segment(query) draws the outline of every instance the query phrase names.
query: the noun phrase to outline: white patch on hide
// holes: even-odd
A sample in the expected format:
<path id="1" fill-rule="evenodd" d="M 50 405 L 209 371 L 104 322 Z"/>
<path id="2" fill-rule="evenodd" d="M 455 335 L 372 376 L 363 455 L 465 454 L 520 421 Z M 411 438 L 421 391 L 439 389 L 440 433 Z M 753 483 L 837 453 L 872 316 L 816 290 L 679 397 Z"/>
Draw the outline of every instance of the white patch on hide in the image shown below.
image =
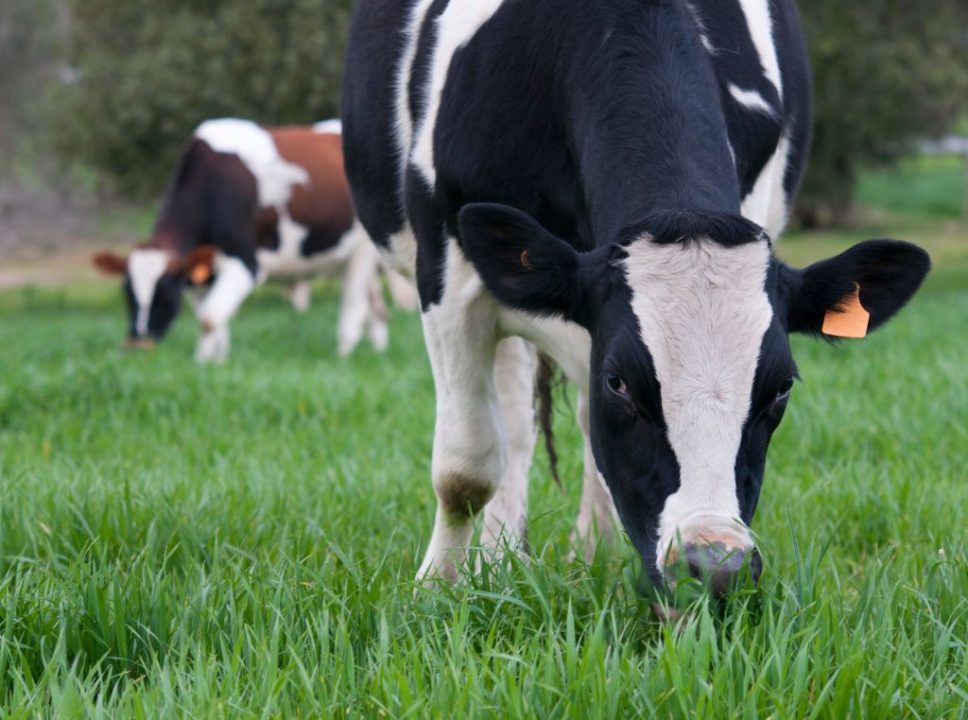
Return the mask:
<path id="1" fill-rule="evenodd" d="M 322 275 L 332 275 L 337 273 L 346 263 L 360 242 L 368 242 L 367 237 L 360 235 L 360 226 L 358 221 L 342 236 L 336 245 L 324 252 L 318 252 L 308 256 L 302 254 L 302 245 L 308 234 L 308 228 L 296 222 L 286 215 L 280 215 L 277 227 L 279 246 L 275 249 L 260 248 L 257 252 L 257 258 L 260 271 L 259 282 L 263 282 L 267 279 L 299 279 Z"/>
<path id="2" fill-rule="evenodd" d="M 256 180 L 260 207 L 284 208 L 291 199 L 293 185 L 308 183 L 310 179 L 306 170 L 283 159 L 268 131 L 251 121 L 231 118 L 209 120 L 202 123 L 195 132 L 195 137 L 205 142 L 216 152 L 237 155 Z"/>
<path id="3" fill-rule="evenodd" d="M 750 35 L 758 54 L 760 62 L 766 77 L 776 88 L 782 99 L 782 81 L 772 29 L 772 19 L 769 8 L 769 0 L 738 0 L 745 16 Z"/>
<path id="4" fill-rule="evenodd" d="M 211 331 L 227 325 L 245 299 L 256 286 L 256 280 L 250 271 L 240 259 L 231 256 L 217 255 L 215 262 L 215 280 L 210 290 L 198 307 L 198 316 L 201 323 Z"/>
<path id="5" fill-rule="evenodd" d="M 788 218 L 788 209 L 787 198 L 783 183 L 788 164 L 791 146 L 788 135 L 783 135 L 774 153 L 761 171 L 751 191 L 742 201 L 742 215 L 764 228 L 774 241 L 782 233 Z"/>
<path id="6" fill-rule="evenodd" d="M 734 84 L 730 83 L 729 88 L 730 93 L 733 98 L 744 107 L 752 111 L 763 113 L 772 117 L 776 117 L 776 109 L 771 106 L 763 97 L 760 93 L 754 90 L 747 90 L 740 88 Z"/>
<path id="7" fill-rule="evenodd" d="M 704 19 L 698 9 L 693 3 L 687 1 L 686 5 L 696 24 L 698 29 L 701 41 L 705 50 L 711 55 L 716 55 L 718 51 L 713 45 L 708 36 L 708 31 L 706 27 Z"/>
<path id="8" fill-rule="evenodd" d="M 434 134 L 445 82 L 454 54 L 471 40 L 481 27 L 497 12 L 505 0 L 452 0 L 436 20 L 437 30 L 436 45 L 433 51 L 429 86 L 425 88 L 426 114 L 417 132 L 411 160 L 427 182 L 429 187 L 433 187 L 436 179 L 433 145 Z"/>
<path id="9" fill-rule="evenodd" d="M 781 139 L 776 152 L 771 160 L 774 165 L 773 172 L 773 189 L 770 198 L 766 224 L 762 225 L 774 241 L 779 238 L 786 226 L 789 216 L 788 196 L 784 187 L 784 181 L 787 173 L 790 156 L 791 146 L 789 137 L 786 133 Z"/>
<path id="10" fill-rule="evenodd" d="M 400 63 L 397 69 L 395 93 L 395 114 L 399 168 L 399 181 L 398 186 L 401 190 L 400 204 L 402 209 L 404 202 L 402 195 L 407 164 L 413 141 L 413 119 L 410 114 L 409 97 L 409 87 L 421 29 L 433 0 L 418 0 L 412 8 L 402 31 L 404 40 Z"/>
<path id="11" fill-rule="evenodd" d="M 342 135 L 342 124 L 340 119 L 330 119 L 313 124 L 313 131 L 320 134 L 333 134 Z"/>

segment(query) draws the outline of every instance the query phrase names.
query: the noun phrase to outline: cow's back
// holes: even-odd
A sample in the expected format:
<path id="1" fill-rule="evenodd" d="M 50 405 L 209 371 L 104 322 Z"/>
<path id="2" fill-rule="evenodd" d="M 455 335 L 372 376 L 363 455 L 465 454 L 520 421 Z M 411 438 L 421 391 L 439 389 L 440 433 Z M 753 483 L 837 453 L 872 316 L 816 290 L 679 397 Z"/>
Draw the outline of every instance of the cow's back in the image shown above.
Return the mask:
<path id="1" fill-rule="evenodd" d="M 439 26 L 435 21 L 451 3 L 428 0 L 364 0 L 358 5 L 350 33 L 343 100 L 346 165 L 359 215 L 377 243 L 384 243 L 404 226 L 404 206 L 414 215 L 413 195 L 429 189 L 451 231 L 460 205 L 475 201 L 503 202 L 526 211 L 549 229 L 579 246 L 592 244 L 578 159 L 573 155 L 575 104 L 567 104 L 569 63 L 609 39 L 608 24 L 620 21 L 622 12 L 635 12 L 635 3 L 614 3 L 601 8 L 575 1 L 496 2 L 488 21 L 448 58 L 447 82 L 438 104 L 428 99 Z M 802 174 L 810 127 L 809 72 L 796 8 L 792 0 L 701 0 L 681 5 L 696 17 L 696 32 L 702 32 L 710 67 L 717 80 L 742 196 L 751 196 L 765 169 L 779 166 L 783 191 L 773 214 L 782 216 Z M 432 159 L 419 134 L 432 125 Z M 767 226 L 767 210 L 760 208 L 753 219 Z M 747 14 L 769 12 L 768 20 Z M 783 158 L 774 157 L 784 142 Z"/>
<path id="2" fill-rule="evenodd" d="M 292 220 L 310 229 L 322 244 L 335 246 L 353 224 L 354 215 L 348 182 L 344 173 L 341 134 L 330 132 L 322 132 L 310 127 L 282 127 L 269 130 L 280 156 L 287 162 L 302 168 L 308 176 L 308 182 L 294 184 L 286 207 Z"/>
<path id="3" fill-rule="evenodd" d="M 339 121 L 330 121 L 311 126 L 267 127 L 246 119 L 222 118 L 204 121 L 195 131 L 172 178 L 151 243 L 156 246 L 168 246 L 183 256 L 199 245 L 212 244 L 222 253 L 237 258 L 254 274 L 313 275 L 321 267 L 345 260 L 355 218 L 349 187 L 344 171 Z"/>
<path id="4" fill-rule="evenodd" d="M 720 86 L 722 101 L 743 197 L 752 192 L 763 168 L 781 142 L 784 155 L 781 182 L 787 202 L 795 194 L 804 170 L 811 131 L 812 115 L 810 69 L 798 11 L 794 0 L 694 0 L 689 4 L 708 52 L 709 59 Z"/>

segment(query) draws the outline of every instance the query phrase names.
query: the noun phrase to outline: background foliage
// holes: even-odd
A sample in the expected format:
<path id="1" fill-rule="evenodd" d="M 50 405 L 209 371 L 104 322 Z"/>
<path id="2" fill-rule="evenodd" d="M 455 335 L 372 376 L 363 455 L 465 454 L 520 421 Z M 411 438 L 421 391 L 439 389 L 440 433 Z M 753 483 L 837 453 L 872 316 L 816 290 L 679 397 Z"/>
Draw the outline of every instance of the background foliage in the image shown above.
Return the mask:
<path id="1" fill-rule="evenodd" d="M 859 169 L 896 160 L 911 149 L 911 141 L 951 131 L 958 117 L 968 109 L 968 4 L 962 0 L 925 0 L 915 3 L 884 0 L 848 4 L 839 0 L 814 0 L 799 2 L 811 50 L 815 87 L 814 140 L 809 169 L 800 197 L 800 216 L 810 224 L 841 219 L 852 198 Z"/>
<path id="2" fill-rule="evenodd" d="M 123 300 L 114 281 L 0 292 L 0 713 L 5 718 L 479 718 L 733 720 L 737 718 L 968 719 L 968 390 L 968 333 L 958 332 L 968 312 L 968 223 L 939 219 L 908 190 L 921 179 L 955 197 L 933 161 L 860 189 L 865 201 L 885 210 L 904 194 L 907 214 L 890 216 L 890 228 L 929 250 L 937 267 L 909 308 L 866 341 L 833 345 L 802 337 L 793 339 L 802 380 L 771 446 L 766 479 L 754 526 L 766 568 L 759 593 L 744 593 L 722 608 L 700 600 L 678 625 L 660 625 L 635 587 L 639 565 L 624 540 L 587 565 L 569 558 L 580 494 L 582 446 L 571 393 L 554 414 L 564 488 L 553 483 L 544 453 L 537 453 L 529 493 L 529 560 L 483 561 L 483 575 L 428 592 L 413 583 L 436 508 L 429 470 L 435 399 L 418 316 L 394 311 L 388 355 L 363 348 L 348 361 L 334 355 L 339 293 L 334 283 L 320 288 L 312 312 L 297 317 L 275 287 L 262 288 L 233 322 L 233 356 L 225 367 L 199 366 L 191 358 L 198 327 L 185 314 L 156 353 L 124 354 L 115 347 L 125 331 Z M 868 235 L 854 231 L 790 233 L 778 248 L 798 267 L 842 250 Z"/>
<path id="3" fill-rule="evenodd" d="M 54 82 L 44 100 L 51 144 L 61 158 L 95 168 L 123 197 L 140 198 L 158 195 L 184 139 L 203 118 L 236 114 L 270 123 L 313 121 L 336 114 L 344 36 L 353 0 L 119 0 L 8 0 L 0 12 L 0 93 L 4 91 L 3 67 L 7 67 L 7 85 L 35 86 L 28 68 L 38 64 L 23 48 L 46 48 L 40 60 L 49 69 L 52 57 L 70 69 L 71 82 Z M 886 0 L 844 4 L 841 0 L 812 0 L 800 3 L 812 53 L 816 85 L 816 127 L 810 170 L 801 198 L 800 216 L 810 224 L 845 219 L 859 169 L 894 160 L 909 150 L 913 140 L 949 131 L 968 108 L 968 4 L 961 0 L 924 0 L 915 4 Z M 65 30 L 51 39 L 51 17 L 69 15 Z M 20 30 L 4 35 L 4 15 Z"/>
<path id="4" fill-rule="evenodd" d="M 75 0 L 70 57 L 80 72 L 79 82 L 61 87 L 55 97 L 54 140 L 64 156 L 84 160 L 114 177 L 122 194 L 138 197 L 159 192 L 181 145 L 199 121 L 216 116 L 243 116 L 269 123 L 305 123 L 336 115 L 344 33 L 352 0 L 210 0 L 202 4 L 186 0 Z"/>
<path id="5" fill-rule="evenodd" d="M 59 5 L 53 0 L 3 0 L 0 4 L 0 164 L 0 175 L 8 160 L 7 156 L 14 144 L 14 136 L 22 133 L 24 127 L 37 120 L 38 104 L 30 101 L 36 98 L 36 89 L 53 82 L 56 64 L 52 60 L 59 45 L 63 43 L 67 17 L 61 13 L 67 5 Z"/>

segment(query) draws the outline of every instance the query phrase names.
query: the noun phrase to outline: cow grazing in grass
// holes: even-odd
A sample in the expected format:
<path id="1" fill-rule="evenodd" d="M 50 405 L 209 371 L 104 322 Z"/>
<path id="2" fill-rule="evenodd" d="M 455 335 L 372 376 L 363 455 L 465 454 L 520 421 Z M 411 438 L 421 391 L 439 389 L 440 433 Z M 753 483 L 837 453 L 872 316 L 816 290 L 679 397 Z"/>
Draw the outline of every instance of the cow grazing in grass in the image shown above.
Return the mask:
<path id="1" fill-rule="evenodd" d="M 209 288 L 195 306 L 202 331 L 197 350 L 199 361 L 224 361 L 229 349 L 229 321 L 256 286 L 268 278 L 292 282 L 292 302 L 299 311 L 309 307 L 311 280 L 318 275 L 343 272 L 343 293 L 339 326 L 339 353 L 349 354 L 367 331 L 372 344 L 381 351 L 387 344 L 386 314 L 377 271 L 380 258 L 355 218 L 343 165 L 339 121 L 328 121 L 312 127 L 267 128 L 241 119 L 217 119 L 201 123 L 186 147 L 173 177 L 151 238 L 126 258 L 102 252 L 93 259 L 104 272 L 123 274 L 130 315 L 129 344 L 149 345 L 166 334 L 179 309 L 184 289 Z M 407 282 L 391 276 L 390 287 L 399 302 L 407 304 Z"/>
<path id="2" fill-rule="evenodd" d="M 654 582 L 670 578 L 673 566 L 703 577 L 719 595 L 746 565 L 757 577 L 760 563 L 749 527 L 759 498 L 768 444 L 784 413 L 797 375 L 788 334 L 820 334 L 826 318 L 857 319 L 864 311 L 842 312 L 856 286 L 872 329 L 883 324 L 913 296 L 929 268 L 928 256 L 914 245 L 888 240 L 868 241 L 805 269 L 791 268 L 774 257 L 772 241 L 783 229 L 807 154 L 811 105 L 809 67 L 793 0 L 529 0 L 361 0 L 351 28 L 343 101 L 347 170 L 361 222 L 391 262 L 415 276 L 438 397 L 431 479 L 439 502 L 432 537 L 419 575 L 454 577 L 478 512 L 484 509 L 483 544 L 522 540 L 525 528 L 527 480 L 533 445 L 530 343 L 552 356 L 578 388 L 586 467 L 578 533 L 586 542 L 609 524 L 613 506 Z"/>

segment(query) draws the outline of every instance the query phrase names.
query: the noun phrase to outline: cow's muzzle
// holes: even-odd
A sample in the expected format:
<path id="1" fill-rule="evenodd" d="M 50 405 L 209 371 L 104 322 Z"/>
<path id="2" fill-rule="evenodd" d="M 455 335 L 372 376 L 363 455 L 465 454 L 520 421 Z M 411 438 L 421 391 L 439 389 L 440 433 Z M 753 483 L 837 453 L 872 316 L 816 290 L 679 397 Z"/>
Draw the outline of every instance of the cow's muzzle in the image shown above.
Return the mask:
<path id="1" fill-rule="evenodd" d="M 715 598 L 722 598 L 731 590 L 748 584 L 757 585 L 762 572 L 762 559 L 756 548 L 727 537 L 698 538 L 670 548 L 664 559 L 662 573 L 672 587 L 683 577 L 690 577 L 701 582 Z"/>
<path id="2" fill-rule="evenodd" d="M 704 544 L 689 544 L 685 546 L 684 559 L 689 575 L 703 583 L 714 597 L 722 598 L 732 589 L 740 587 L 750 581 L 754 586 L 758 583 L 762 570 L 762 560 L 758 551 L 754 548 L 749 549 L 731 548 L 719 542 Z"/>

